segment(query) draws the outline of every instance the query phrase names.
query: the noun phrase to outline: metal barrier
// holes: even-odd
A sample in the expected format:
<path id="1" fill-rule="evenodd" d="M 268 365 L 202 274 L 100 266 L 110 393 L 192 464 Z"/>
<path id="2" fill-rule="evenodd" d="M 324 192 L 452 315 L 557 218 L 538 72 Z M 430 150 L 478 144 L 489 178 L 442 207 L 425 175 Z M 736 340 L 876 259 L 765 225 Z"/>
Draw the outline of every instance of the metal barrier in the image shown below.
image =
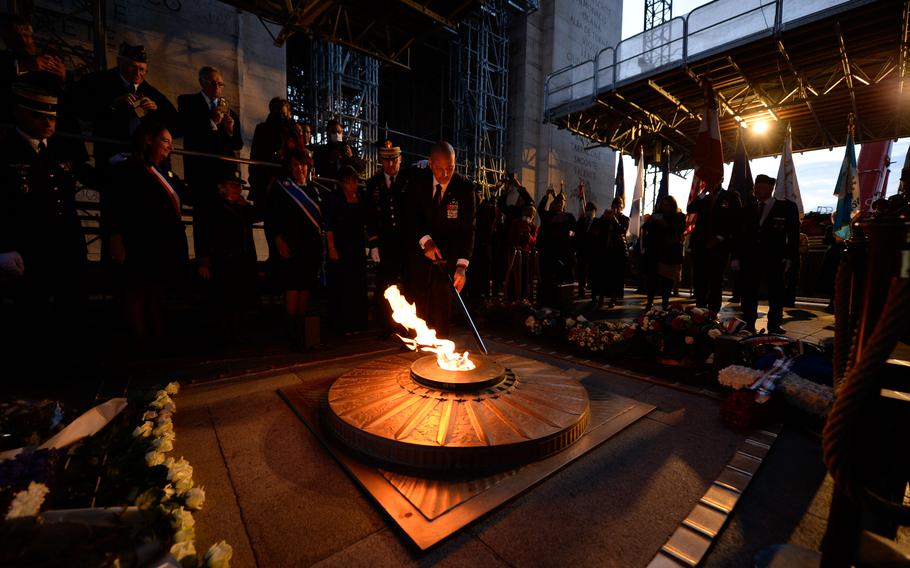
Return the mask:
<path id="1" fill-rule="evenodd" d="M 622 41 L 618 45 L 615 52 L 615 84 L 619 84 L 644 74 L 653 72 L 674 64 L 683 62 L 685 57 L 684 41 L 686 36 L 685 29 L 685 19 L 678 17 L 667 22 Z"/>
<path id="2" fill-rule="evenodd" d="M 866 4 L 876 0 L 716 0 L 695 9 L 684 17 L 678 17 L 622 41 L 614 47 L 606 46 L 593 59 L 562 68 L 547 75 L 544 96 L 544 119 L 549 122 L 555 109 L 565 104 L 597 96 L 601 90 L 615 90 L 618 86 L 677 64 L 687 65 L 691 62 L 762 36 L 779 34 L 781 30 L 797 25 L 823 12 L 826 17 L 833 11 L 842 11 L 854 5 Z"/>
<path id="3" fill-rule="evenodd" d="M 764 35 L 773 35 L 777 18 L 779 0 L 716 0 L 692 10 L 686 17 L 687 34 L 686 60 L 699 56 L 705 56 L 730 47 L 747 42 Z"/>

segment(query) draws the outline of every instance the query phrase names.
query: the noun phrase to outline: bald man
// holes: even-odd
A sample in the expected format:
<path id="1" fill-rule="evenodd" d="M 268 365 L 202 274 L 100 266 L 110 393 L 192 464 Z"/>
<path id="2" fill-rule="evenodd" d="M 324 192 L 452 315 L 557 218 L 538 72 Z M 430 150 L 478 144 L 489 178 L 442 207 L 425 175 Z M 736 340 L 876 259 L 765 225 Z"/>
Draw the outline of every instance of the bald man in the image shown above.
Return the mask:
<path id="1" fill-rule="evenodd" d="M 418 313 L 442 338 L 448 335 L 452 299 L 449 281 L 443 271 L 447 272 L 459 291 L 464 287 L 474 242 L 476 198 L 472 184 L 455 172 L 456 156 L 453 147 L 447 142 L 438 142 L 432 149 L 427 168 L 415 172 L 409 180 L 405 198 L 411 251 L 406 296 L 417 304 Z"/>

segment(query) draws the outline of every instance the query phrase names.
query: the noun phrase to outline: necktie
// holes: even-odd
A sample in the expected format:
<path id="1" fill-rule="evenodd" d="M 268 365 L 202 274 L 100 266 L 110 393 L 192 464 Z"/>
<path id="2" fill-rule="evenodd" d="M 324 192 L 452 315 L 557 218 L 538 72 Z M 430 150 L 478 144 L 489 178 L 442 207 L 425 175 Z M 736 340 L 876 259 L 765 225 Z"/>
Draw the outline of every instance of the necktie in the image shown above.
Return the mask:
<path id="1" fill-rule="evenodd" d="M 43 154 L 47 147 L 46 148 L 46 144 L 44 141 L 40 141 L 37 147 L 37 153 L 39 156 Z"/>
<path id="2" fill-rule="evenodd" d="M 395 177 L 393 176 L 389 176 L 389 183 L 388 188 L 391 188 L 394 184 L 395 181 Z"/>
<path id="3" fill-rule="evenodd" d="M 441 205 L 442 201 L 443 194 L 443 190 L 441 184 L 437 184 L 436 187 L 435 198 L 435 202 L 437 206 Z"/>
<path id="4" fill-rule="evenodd" d="M 212 99 L 210 103 L 210 110 L 214 110 L 217 106 L 217 101 L 216 99 Z"/>

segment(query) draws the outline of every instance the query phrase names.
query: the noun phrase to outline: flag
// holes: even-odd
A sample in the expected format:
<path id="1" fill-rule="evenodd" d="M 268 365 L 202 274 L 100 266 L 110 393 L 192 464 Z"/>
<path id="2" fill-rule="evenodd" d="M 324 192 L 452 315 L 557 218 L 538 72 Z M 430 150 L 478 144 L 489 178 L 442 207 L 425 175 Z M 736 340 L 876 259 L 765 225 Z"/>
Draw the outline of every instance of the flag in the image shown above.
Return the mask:
<path id="1" fill-rule="evenodd" d="M 753 190 L 754 184 L 749 161 L 743 139 L 743 132 L 741 128 L 739 133 L 736 153 L 734 162 L 731 173 L 731 178 L 727 189 L 738 194 L 744 206 L 753 200 Z"/>
<path id="2" fill-rule="evenodd" d="M 834 234 L 846 240 L 850 238 L 851 232 L 850 224 L 854 213 L 858 208 L 859 192 L 856 157 L 852 134 L 848 134 L 844 157 L 836 185 L 834 193 L 838 198 L 833 228 Z"/>
<path id="3" fill-rule="evenodd" d="M 629 234 L 633 237 L 638 238 L 640 234 L 641 218 L 641 209 L 644 186 L 644 157 L 643 151 L 639 153 L 635 186 L 634 186 L 630 216 Z"/>
<path id="4" fill-rule="evenodd" d="M 669 157 L 665 156 L 665 158 L 661 168 L 662 175 L 656 200 L 657 204 L 659 205 L 661 199 L 669 195 Z"/>
<path id="5" fill-rule="evenodd" d="M 617 166 L 617 170 L 615 178 L 615 185 L 614 198 L 619 197 L 625 202 L 624 173 L 622 152 L 619 150 L 617 158 L 618 163 Z"/>
<path id="6" fill-rule="evenodd" d="M 857 172 L 859 180 L 860 194 L 859 202 L 861 212 L 871 212 L 872 203 L 884 195 L 885 186 L 893 141 L 889 140 L 863 143 L 861 147 L 857 162 Z"/>
<path id="7" fill-rule="evenodd" d="M 706 186 L 713 187 L 717 186 L 723 180 L 723 151 L 716 102 L 713 90 L 709 81 L 704 80 L 705 106 L 698 134 L 696 140 L 693 158 L 695 165 L 695 174 Z"/>
<path id="8" fill-rule="evenodd" d="M 796 176 L 792 153 L 792 146 L 789 125 L 785 139 L 773 197 L 780 200 L 786 200 L 794 202 L 797 207 L 799 215 L 802 216 L 804 212 L 798 181 Z M 854 171 L 855 169 L 855 158 L 854 160 Z"/>

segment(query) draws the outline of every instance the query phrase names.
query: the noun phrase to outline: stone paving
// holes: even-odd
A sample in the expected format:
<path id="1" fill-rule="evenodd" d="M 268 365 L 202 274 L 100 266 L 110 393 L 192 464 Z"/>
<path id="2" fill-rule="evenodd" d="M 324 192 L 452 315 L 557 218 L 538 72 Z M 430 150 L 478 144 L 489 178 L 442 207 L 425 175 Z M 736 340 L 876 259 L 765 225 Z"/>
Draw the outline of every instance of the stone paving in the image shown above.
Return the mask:
<path id="1" fill-rule="evenodd" d="M 272 374 L 250 375 L 189 386 L 178 396 L 177 452 L 191 460 L 197 481 L 205 485 L 208 497 L 205 509 L 197 516 L 197 537 L 201 547 L 225 537 L 235 548 L 235 566 L 366 566 L 437 565 L 645 567 L 729 459 L 745 435 L 725 428 L 719 421 L 717 400 L 495 343 L 490 350 L 511 351 L 559 366 L 575 377 L 659 408 L 570 466 L 425 554 L 420 554 L 388 523 L 382 513 L 342 470 L 275 392 L 278 388 L 330 379 L 378 354 L 335 358 Z M 789 541 L 816 547 L 826 513 L 824 474 L 816 439 L 797 431 L 785 432 L 782 447 L 772 450 L 770 464 L 759 471 L 752 485 L 759 501 L 740 516 L 738 509 L 707 563 L 713 566 L 745 565 L 763 545 Z M 776 487 L 792 474 L 797 476 L 780 495 Z"/>

